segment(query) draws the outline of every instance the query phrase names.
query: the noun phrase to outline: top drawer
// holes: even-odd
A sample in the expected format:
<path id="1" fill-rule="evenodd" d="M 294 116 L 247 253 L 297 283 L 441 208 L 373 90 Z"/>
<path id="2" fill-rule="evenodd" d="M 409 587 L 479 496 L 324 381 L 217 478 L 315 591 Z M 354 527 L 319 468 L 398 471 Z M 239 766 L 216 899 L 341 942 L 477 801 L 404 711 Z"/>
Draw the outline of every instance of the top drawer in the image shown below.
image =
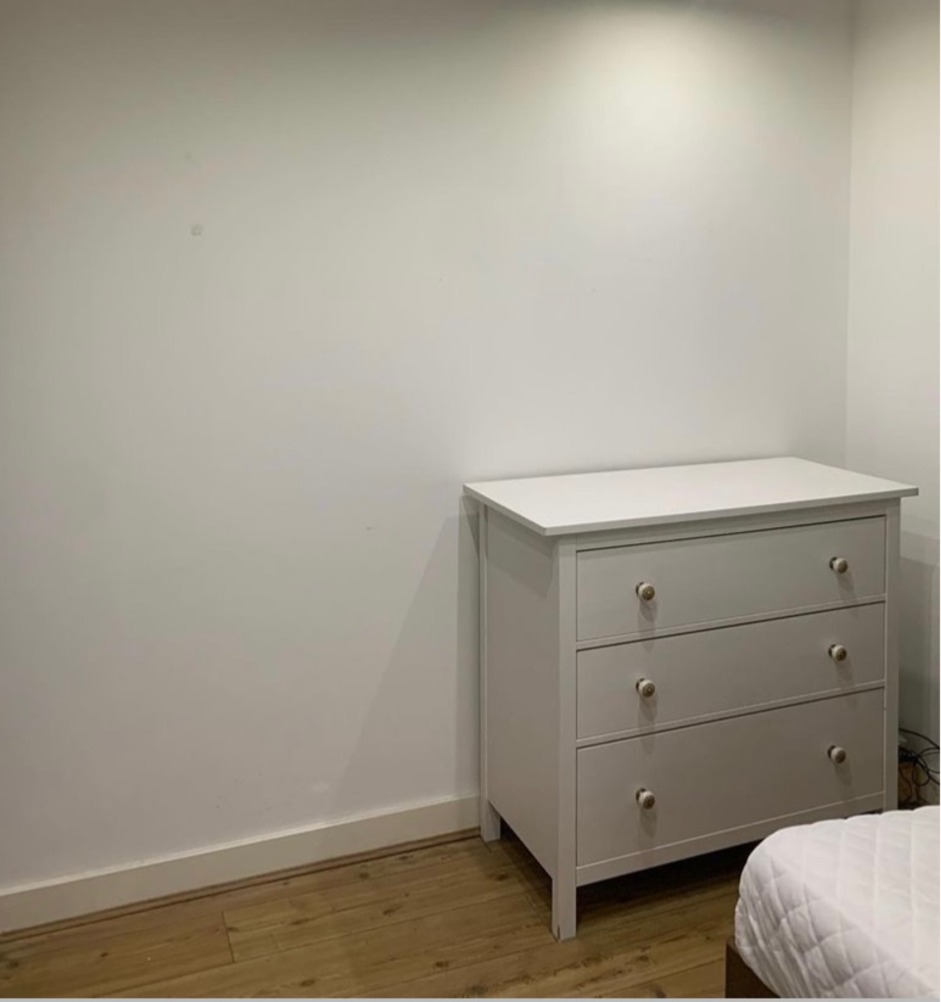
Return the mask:
<path id="1" fill-rule="evenodd" d="M 884 518 L 874 518 L 583 551 L 577 554 L 577 639 L 584 640 L 654 633 L 658 630 L 874 598 L 884 594 Z M 652 585 L 654 596 L 646 600 L 637 593 L 642 583 Z M 845 560 L 846 570 L 841 574 L 830 565 L 834 558 Z"/>

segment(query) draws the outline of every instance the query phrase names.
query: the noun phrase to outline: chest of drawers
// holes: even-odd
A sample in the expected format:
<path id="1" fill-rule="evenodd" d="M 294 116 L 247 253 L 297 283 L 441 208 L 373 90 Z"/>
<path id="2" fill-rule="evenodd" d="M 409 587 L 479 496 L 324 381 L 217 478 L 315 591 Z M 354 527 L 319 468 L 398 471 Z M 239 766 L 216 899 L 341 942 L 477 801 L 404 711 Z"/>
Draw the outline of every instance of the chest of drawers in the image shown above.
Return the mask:
<path id="1" fill-rule="evenodd" d="M 917 493 L 913 487 L 791 458 L 465 484 L 479 506 L 481 714 L 481 833 L 486 840 L 498 839 L 504 818 L 553 879 L 553 930 L 560 940 L 575 936 L 577 889 L 581 885 L 759 838 L 782 826 L 895 806 L 897 722 L 897 578 L 900 498 Z"/>

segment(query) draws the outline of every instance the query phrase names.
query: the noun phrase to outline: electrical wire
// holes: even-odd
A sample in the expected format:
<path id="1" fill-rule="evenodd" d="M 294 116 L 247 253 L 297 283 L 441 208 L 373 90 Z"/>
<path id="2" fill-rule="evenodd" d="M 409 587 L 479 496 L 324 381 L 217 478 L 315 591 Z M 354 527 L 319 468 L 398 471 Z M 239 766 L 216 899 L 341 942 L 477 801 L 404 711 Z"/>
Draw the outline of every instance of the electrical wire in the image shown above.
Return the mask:
<path id="1" fill-rule="evenodd" d="M 906 753 L 905 759 L 914 763 L 925 775 L 926 779 L 917 785 L 926 786 L 929 782 L 939 786 L 939 775 L 936 758 L 934 767 L 929 760 L 929 756 L 934 757 L 939 754 L 939 745 L 927 736 L 907 728 L 900 728 L 901 732 L 915 737 L 926 743 L 928 747 L 916 751 L 906 748 L 902 750 Z"/>
<path id="2" fill-rule="evenodd" d="M 907 747 L 899 747 L 899 781 L 908 792 L 903 791 L 903 801 L 910 804 L 923 802 L 921 791 L 930 785 L 939 786 L 939 776 L 936 757 L 939 753 L 939 745 L 926 735 L 908 728 L 899 728 L 899 732 L 917 738 L 928 746 L 917 751 Z M 935 765 L 929 763 L 929 757 L 935 758 Z M 904 765 L 910 766 L 907 770 L 903 770 Z"/>
<path id="3" fill-rule="evenodd" d="M 919 738 L 928 744 L 930 748 L 936 751 L 939 750 L 939 745 L 931 738 L 917 731 L 908 728 L 898 727 L 899 731 Z"/>
<path id="4" fill-rule="evenodd" d="M 918 739 L 928 746 L 916 751 L 907 747 L 899 747 L 899 783 L 906 788 L 903 799 L 908 804 L 924 802 L 920 792 L 930 785 L 939 786 L 939 774 L 937 762 L 939 751 L 939 744 L 923 733 L 907 728 L 899 727 L 901 733 Z M 934 758 L 934 765 L 929 761 L 929 757 Z M 904 765 L 910 766 L 907 770 L 902 770 Z"/>

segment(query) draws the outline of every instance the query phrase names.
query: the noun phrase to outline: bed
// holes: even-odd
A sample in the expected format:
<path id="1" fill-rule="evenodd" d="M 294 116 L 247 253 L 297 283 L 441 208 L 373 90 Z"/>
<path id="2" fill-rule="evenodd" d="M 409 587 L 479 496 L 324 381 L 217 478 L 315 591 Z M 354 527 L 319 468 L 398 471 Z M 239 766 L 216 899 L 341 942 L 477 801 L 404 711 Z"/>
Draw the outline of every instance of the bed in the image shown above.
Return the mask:
<path id="1" fill-rule="evenodd" d="M 727 955 L 727 997 L 939 997 L 939 829 L 941 808 L 923 807 L 913 811 L 898 811 L 786 828 L 770 836 L 753 851 L 743 871 L 735 917 L 735 936 Z"/>

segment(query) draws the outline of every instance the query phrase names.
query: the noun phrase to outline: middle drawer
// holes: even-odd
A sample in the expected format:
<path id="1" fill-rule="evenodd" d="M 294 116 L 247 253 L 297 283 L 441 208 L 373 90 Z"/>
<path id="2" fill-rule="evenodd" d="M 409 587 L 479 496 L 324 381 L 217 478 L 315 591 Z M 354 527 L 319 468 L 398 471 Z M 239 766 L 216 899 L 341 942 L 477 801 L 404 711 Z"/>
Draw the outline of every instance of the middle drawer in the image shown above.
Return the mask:
<path id="1" fill-rule="evenodd" d="M 782 700 L 843 690 L 884 680 L 884 607 L 881 603 L 579 651 L 577 655 L 577 738 L 593 738 L 612 734 L 625 735 Z"/>

